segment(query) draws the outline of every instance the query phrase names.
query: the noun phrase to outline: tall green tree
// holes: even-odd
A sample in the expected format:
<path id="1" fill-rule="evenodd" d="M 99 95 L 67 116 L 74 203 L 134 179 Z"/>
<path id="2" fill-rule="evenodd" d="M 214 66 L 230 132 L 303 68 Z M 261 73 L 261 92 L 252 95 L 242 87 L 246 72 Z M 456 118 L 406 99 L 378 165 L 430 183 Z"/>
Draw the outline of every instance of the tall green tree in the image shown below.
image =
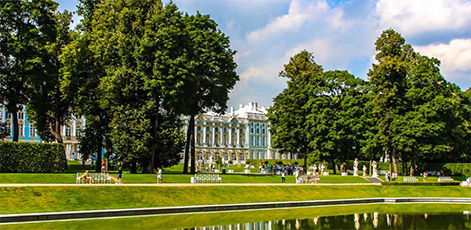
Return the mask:
<path id="1" fill-rule="evenodd" d="M 374 97 L 373 101 L 375 105 L 373 112 L 378 122 L 378 138 L 384 148 L 383 151 L 387 151 L 391 155 L 394 162 L 394 171 L 398 172 L 396 163 L 397 155 L 397 143 L 393 143 L 392 139 L 394 135 L 391 131 L 391 125 L 395 119 L 400 118 L 407 112 L 407 103 L 405 96 L 407 89 L 407 78 L 412 65 L 416 59 L 416 55 L 410 45 L 405 43 L 405 39 L 394 30 L 390 29 L 383 32 L 375 43 L 378 52 L 375 57 L 379 64 L 373 64 L 372 69 L 369 70 L 368 75 Z"/>
<path id="2" fill-rule="evenodd" d="M 184 20 L 189 38 L 188 49 L 187 75 L 185 76 L 187 79 L 185 85 L 188 86 L 187 91 L 180 92 L 181 100 L 177 101 L 183 109 L 182 113 L 190 116 L 190 124 L 188 129 L 184 163 L 183 173 L 187 173 L 188 167 L 188 162 L 191 158 L 191 173 L 195 173 L 196 169 L 195 149 L 191 147 L 191 157 L 189 157 L 188 151 L 188 147 L 194 139 L 195 125 L 195 116 L 201 113 L 207 108 L 219 113 L 223 113 L 227 108 L 227 102 L 229 98 L 229 92 L 235 85 L 239 78 L 235 70 L 237 66 L 233 58 L 236 52 L 230 49 L 230 40 L 223 32 L 218 29 L 215 21 L 211 19 L 209 15 L 203 15 L 198 12 L 194 15 L 185 15 Z"/>
<path id="3" fill-rule="evenodd" d="M 271 124 L 270 129 L 272 135 L 274 147 L 280 149 L 281 152 L 286 153 L 296 154 L 300 157 L 304 158 L 306 163 L 308 155 L 312 150 L 309 145 L 310 141 L 310 135 L 307 126 L 307 120 L 310 113 L 312 104 L 308 105 L 310 98 L 312 88 L 321 88 L 324 86 L 321 80 L 323 68 L 315 62 L 313 54 L 304 50 L 291 58 L 288 64 L 284 65 L 284 70 L 279 73 L 280 77 L 287 78 L 287 88 L 274 98 L 274 102 L 273 106 L 269 108 L 268 115 Z"/>
<path id="4" fill-rule="evenodd" d="M 55 16 L 56 34 L 57 35 L 54 42 L 46 44 L 47 53 L 44 54 L 42 58 L 47 61 L 42 77 L 32 79 L 28 87 L 30 97 L 27 104 L 28 114 L 29 119 L 34 123 L 42 140 L 51 141 L 56 141 L 59 143 L 63 143 L 61 131 L 61 127 L 71 117 L 70 102 L 64 95 L 61 87 L 62 77 L 60 70 L 63 66 L 59 59 L 64 47 L 71 42 L 72 38 L 71 32 L 69 28 L 72 18 L 72 14 L 66 11 L 62 12 L 56 12 Z"/>
<path id="5" fill-rule="evenodd" d="M 337 71 L 327 71 L 322 74 L 320 78 L 320 87 L 311 87 L 311 91 L 309 100 L 305 107 L 309 109 L 309 115 L 306 117 L 309 136 L 309 145 L 313 150 L 312 154 L 318 158 L 330 161 L 334 167 L 336 160 L 345 161 L 359 156 L 361 147 L 360 144 L 362 124 L 360 119 L 364 112 L 362 108 L 363 98 L 363 93 L 359 89 L 364 86 L 364 82 L 345 71 Z"/>
<path id="6" fill-rule="evenodd" d="M 48 71 L 44 68 L 49 65 L 47 57 L 48 51 L 46 47 L 48 43 L 54 42 L 56 35 L 56 30 L 54 18 L 54 12 L 56 12 L 57 4 L 51 0 L 35 0 L 31 1 L 13 0 L 2 0 L 0 5 L 0 94 L 9 112 L 13 114 L 13 141 L 18 141 L 19 133 L 17 112 L 27 103 L 29 98 L 28 85 L 43 77 L 43 74 Z"/>
<path id="7" fill-rule="evenodd" d="M 91 31 L 93 30 L 92 24 L 95 11 L 101 1 L 97 0 L 79 0 L 78 12 L 83 18 L 78 25 L 79 33 L 73 35 L 73 41 L 68 44 L 64 49 L 60 59 L 64 66 L 61 70 L 63 77 L 61 87 L 64 93 L 63 97 L 71 102 L 72 112 L 79 116 L 84 116 L 87 121 L 85 127 L 84 135 L 80 140 L 82 157 L 86 158 L 92 154 L 96 154 L 97 159 L 96 164 L 96 171 L 101 172 L 102 150 L 105 146 L 110 154 L 112 146 L 109 135 L 110 131 L 109 124 L 111 121 L 111 113 L 109 109 L 102 107 L 100 102 L 104 97 L 104 93 L 99 86 L 101 79 L 106 73 L 105 69 L 99 62 L 100 55 L 93 52 Z"/>

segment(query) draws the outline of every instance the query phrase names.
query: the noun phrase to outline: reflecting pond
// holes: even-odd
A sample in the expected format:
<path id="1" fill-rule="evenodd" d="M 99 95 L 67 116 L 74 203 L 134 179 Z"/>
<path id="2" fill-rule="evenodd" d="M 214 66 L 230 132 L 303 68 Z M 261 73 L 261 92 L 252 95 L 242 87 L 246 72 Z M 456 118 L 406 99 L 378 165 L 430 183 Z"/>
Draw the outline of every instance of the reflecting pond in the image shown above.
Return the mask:
<path id="1" fill-rule="evenodd" d="M 312 229 L 354 229 L 358 230 L 363 229 L 471 229 L 471 223 L 469 215 L 461 213 L 447 213 L 431 215 L 432 214 L 380 214 L 376 213 L 368 213 L 336 216 L 312 217 L 304 219 L 300 218 L 292 219 L 285 219 L 261 222 L 240 223 L 227 225 L 220 225 L 191 228 L 197 230 L 271 230 Z"/>
<path id="2" fill-rule="evenodd" d="M 38 222 L 34 223 L 0 225 L 0 229 L 4 230 L 11 229 L 198 229 L 211 230 L 215 229 L 228 230 L 250 229 L 257 230 L 292 229 L 471 229 L 471 205 L 467 204 L 375 204 L 373 205 L 353 205 L 274 209 L 265 209 L 245 211 L 217 212 L 170 215 L 154 215 L 150 216 L 88 219 L 65 221 Z"/>

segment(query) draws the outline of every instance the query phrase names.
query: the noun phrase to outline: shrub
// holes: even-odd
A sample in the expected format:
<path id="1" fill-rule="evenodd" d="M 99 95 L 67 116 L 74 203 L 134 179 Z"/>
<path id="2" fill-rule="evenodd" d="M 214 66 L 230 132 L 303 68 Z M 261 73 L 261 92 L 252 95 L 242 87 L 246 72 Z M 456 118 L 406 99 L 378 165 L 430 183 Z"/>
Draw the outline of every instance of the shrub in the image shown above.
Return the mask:
<path id="1" fill-rule="evenodd" d="M 2 141 L 1 141 L 0 142 L 0 172 L 14 172 L 21 173 L 32 172 L 37 173 L 64 172 L 65 170 L 66 161 L 64 148 L 62 144 L 36 143 Z"/>
<path id="2" fill-rule="evenodd" d="M 471 175 L 471 163 L 447 163 L 443 165 L 444 170 L 447 175 L 459 176 L 464 175 L 470 177 Z"/>

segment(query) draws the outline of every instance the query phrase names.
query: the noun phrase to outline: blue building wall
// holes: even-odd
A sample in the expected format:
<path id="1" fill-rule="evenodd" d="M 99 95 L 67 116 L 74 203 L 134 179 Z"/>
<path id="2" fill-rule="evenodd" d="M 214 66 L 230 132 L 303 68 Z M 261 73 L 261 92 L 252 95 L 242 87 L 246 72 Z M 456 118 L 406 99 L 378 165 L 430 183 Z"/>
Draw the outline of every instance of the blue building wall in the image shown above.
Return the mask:
<path id="1" fill-rule="evenodd" d="M 27 112 L 26 108 L 24 108 L 16 114 L 20 117 L 19 118 L 18 123 L 23 125 L 23 135 L 19 136 L 19 141 L 26 142 L 34 142 L 38 143 L 41 142 L 41 139 L 37 133 L 35 127 L 31 125 L 30 121 L 28 119 Z M 12 141 L 14 132 L 13 127 L 13 119 L 12 114 L 9 114 L 7 110 L 3 104 L 0 104 L 0 122 L 4 122 L 11 125 L 8 126 L 11 127 L 11 135 L 6 137 L 6 139 Z M 32 130 L 30 129 L 34 129 L 32 133 Z M 19 114 L 22 113 L 23 115 Z M 20 133 L 21 134 L 21 130 Z"/>

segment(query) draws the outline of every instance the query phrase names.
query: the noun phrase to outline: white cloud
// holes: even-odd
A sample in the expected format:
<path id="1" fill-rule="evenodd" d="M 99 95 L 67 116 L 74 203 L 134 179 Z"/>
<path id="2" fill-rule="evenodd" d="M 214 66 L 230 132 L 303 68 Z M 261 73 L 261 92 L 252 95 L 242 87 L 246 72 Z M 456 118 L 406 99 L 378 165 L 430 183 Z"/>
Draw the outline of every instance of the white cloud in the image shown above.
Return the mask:
<path id="1" fill-rule="evenodd" d="M 390 27 L 400 32 L 405 36 L 414 35 L 431 31 L 444 31 L 464 29 L 465 30 L 470 30 L 471 20 L 471 2 L 466 0 L 386 0 L 379 0 L 377 4 L 377 14 L 380 20 L 380 25 L 384 28 Z"/>
<path id="2" fill-rule="evenodd" d="M 422 54 L 431 57 L 435 57 L 441 61 L 441 71 L 444 77 L 448 80 L 455 82 L 459 82 L 464 87 L 471 87 L 471 38 L 469 39 L 453 39 L 450 43 L 446 44 L 442 44 L 423 46 L 419 46 L 413 47 Z"/>
<path id="3" fill-rule="evenodd" d="M 322 0 L 315 1 L 297 0 L 292 0 L 289 9 L 288 14 L 278 17 L 273 21 L 268 24 L 262 29 L 257 30 L 252 32 L 247 35 L 247 41 L 255 41 L 264 38 L 268 36 L 274 35 L 288 31 L 295 31 L 302 27 L 306 23 L 311 22 L 317 18 L 330 17 L 328 14 L 329 12 L 329 7 L 326 1 Z"/>

